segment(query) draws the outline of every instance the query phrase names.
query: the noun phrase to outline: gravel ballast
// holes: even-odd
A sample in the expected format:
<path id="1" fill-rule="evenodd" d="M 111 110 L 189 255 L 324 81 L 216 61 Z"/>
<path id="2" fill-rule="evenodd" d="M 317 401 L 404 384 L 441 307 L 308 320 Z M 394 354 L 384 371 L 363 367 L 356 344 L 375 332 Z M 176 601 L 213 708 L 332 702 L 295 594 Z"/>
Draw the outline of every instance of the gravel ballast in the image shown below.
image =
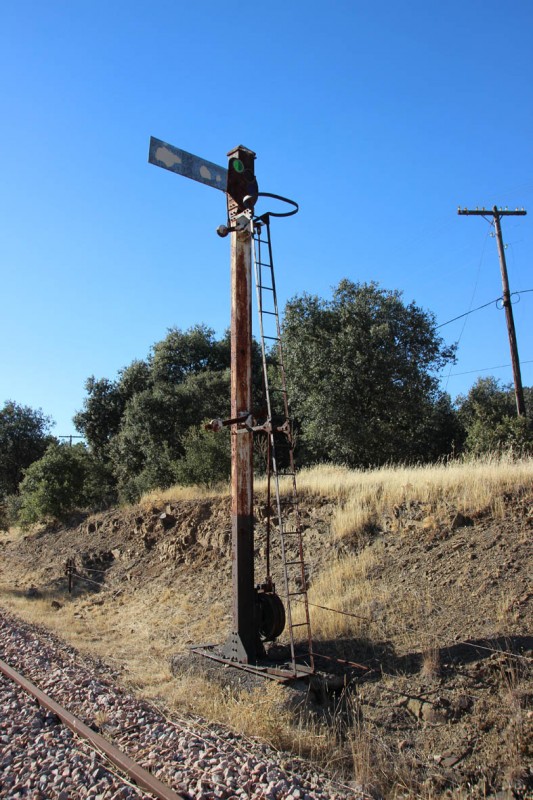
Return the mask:
<path id="1" fill-rule="evenodd" d="M 282 768 L 275 751 L 262 744 L 198 720 L 173 720 L 100 675 L 98 670 L 73 649 L 42 629 L 37 629 L 0 610 L 0 658 L 35 684 L 53 699 L 94 729 L 98 729 L 112 743 L 177 792 L 188 798 L 263 798 L 267 800 L 343 800 L 363 797 L 362 793 L 344 788 L 327 777 L 296 762 L 299 771 L 290 772 Z M 0 675 L 0 797 L 15 800 L 19 798 L 71 800 L 90 798 L 94 800 L 124 800 L 149 796 L 123 779 L 103 757 L 61 723 L 56 716 L 40 708 L 33 699 L 9 679 Z"/>

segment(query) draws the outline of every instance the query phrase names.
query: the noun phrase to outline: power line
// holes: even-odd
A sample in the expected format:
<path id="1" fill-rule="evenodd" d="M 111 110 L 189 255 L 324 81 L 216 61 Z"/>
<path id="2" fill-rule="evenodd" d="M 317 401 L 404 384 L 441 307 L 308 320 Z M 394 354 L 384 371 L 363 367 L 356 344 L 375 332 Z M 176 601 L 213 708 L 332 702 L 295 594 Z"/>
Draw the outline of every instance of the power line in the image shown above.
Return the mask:
<path id="1" fill-rule="evenodd" d="M 481 305 L 476 308 L 462 314 L 451 319 L 446 322 L 436 326 L 436 329 L 443 327 L 453 322 L 458 320 L 486 307 L 503 300 L 502 296 L 499 297 L 482 305 Z M 533 289 L 526 289 L 528 290 L 523 290 L 512 292 L 510 296 L 512 298 L 528 292 L 533 292 Z"/>
<path id="2" fill-rule="evenodd" d="M 436 325 L 436 329 L 443 327 L 453 322 L 463 318 L 481 309 L 498 302 L 498 300 L 503 299 L 500 297 L 488 302 L 476 308 L 457 316 L 450 320 L 437 326 Z"/>
<path id="3" fill-rule="evenodd" d="M 485 368 L 458 373 L 452 373 L 447 376 L 448 378 L 451 377 L 460 376 L 477 373 L 499 369 L 507 368 L 512 366 L 510 363 L 505 365 L 499 365 L 488 368 Z M 528 364 L 533 363 L 533 360 L 522 360 L 520 364 Z"/>

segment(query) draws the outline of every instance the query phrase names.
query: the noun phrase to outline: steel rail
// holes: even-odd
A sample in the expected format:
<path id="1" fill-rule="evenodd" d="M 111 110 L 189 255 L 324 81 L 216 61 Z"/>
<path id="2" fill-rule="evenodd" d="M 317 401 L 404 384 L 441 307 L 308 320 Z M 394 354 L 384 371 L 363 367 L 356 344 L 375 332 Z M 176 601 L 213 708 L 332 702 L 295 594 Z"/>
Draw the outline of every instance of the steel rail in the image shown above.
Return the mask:
<path id="1" fill-rule="evenodd" d="M 164 784 L 124 753 L 52 699 L 30 681 L 0 659 L 0 671 L 34 697 L 40 705 L 44 707 L 61 719 L 63 723 L 75 733 L 87 740 L 99 751 L 103 753 L 110 761 L 124 773 L 139 787 L 147 791 L 160 800 L 185 800 L 184 796 L 176 793 L 171 788 Z"/>

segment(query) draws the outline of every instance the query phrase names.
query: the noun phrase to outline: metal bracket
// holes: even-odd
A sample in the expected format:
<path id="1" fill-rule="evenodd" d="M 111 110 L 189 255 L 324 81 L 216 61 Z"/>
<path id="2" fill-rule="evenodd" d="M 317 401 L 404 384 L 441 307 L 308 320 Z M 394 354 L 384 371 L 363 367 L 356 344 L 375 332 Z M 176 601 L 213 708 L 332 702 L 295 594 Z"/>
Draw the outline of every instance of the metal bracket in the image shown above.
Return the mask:
<path id="1" fill-rule="evenodd" d="M 218 226 L 216 230 L 217 234 L 222 238 L 225 238 L 231 232 L 237 232 L 251 231 L 252 220 L 249 212 L 243 212 L 236 217 L 234 221 L 236 223 L 234 227 L 223 225 Z"/>
<path id="2" fill-rule="evenodd" d="M 237 417 L 224 420 L 217 418 L 212 420 L 204 426 L 206 430 L 210 430 L 214 432 L 219 432 L 224 427 L 239 424 L 244 424 L 245 428 L 239 430 L 254 430 L 251 426 L 252 419 L 252 415 L 246 412 L 242 416 Z"/>
<path id="3" fill-rule="evenodd" d="M 266 422 L 260 425 L 256 425 L 251 428 L 252 432 L 258 432 L 273 433 L 271 432 L 283 433 L 288 436 L 290 436 L 290 424 L 287 419 L 281 426 L 273 426 L 270 420 L 267 420 Z"/>
<path id="4" fill-rule="evenodd" d="M 290 435 L 290 422 L 287 420 L 280 426 L 273 427 L 270 419 L 259 425 L 253 425 L 253 419 L 251 414 L 245 414 L 238 417 L 225 420 L 218 418 L 212 420 L 205 425 L 205 429 L 215 432 L 219 432 L 224 427 L 237 424 L 244 426 L 238 429 L 236 433 L 249 432 L 264 432 L 268 434 L 275 432 L 283 433 L 288 436 Z"/>

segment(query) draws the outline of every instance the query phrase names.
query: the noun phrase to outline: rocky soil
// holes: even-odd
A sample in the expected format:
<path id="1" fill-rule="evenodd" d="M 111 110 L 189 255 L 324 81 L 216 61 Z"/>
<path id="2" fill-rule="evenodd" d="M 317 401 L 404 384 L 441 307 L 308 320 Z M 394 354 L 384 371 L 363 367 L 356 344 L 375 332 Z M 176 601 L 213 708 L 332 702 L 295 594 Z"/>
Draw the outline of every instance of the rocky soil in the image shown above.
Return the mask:
<path id="1" fill-rule="evenodd" d="M 260 798 L 267 800 L 341 800 L 363 796 L 362 792 L 350 791 L 330 781 L 328 777 L 295 760 L 290 770 L 286 761 L 281 768 L 279 755 L 267 747 L 200 720 L 170 720 L 151 705 L 138 700 L 118 686 L 102 663 L 89 662 L 45 630 L 34 628 L 2 612 L 0 616 L 0 657 L 88 725 L 101 733 L 124 752 L 185 798 L 225 799 Z M 88 744 L 67 730 L 53 714 L 41 709 L 11 681 L 0 675 L 0 697 L 2 704 L 0 723 L 0 797 L 69 800 L 84 798 L 96 800 L 127 800 L 147 796 L 123 781 Z"/>

